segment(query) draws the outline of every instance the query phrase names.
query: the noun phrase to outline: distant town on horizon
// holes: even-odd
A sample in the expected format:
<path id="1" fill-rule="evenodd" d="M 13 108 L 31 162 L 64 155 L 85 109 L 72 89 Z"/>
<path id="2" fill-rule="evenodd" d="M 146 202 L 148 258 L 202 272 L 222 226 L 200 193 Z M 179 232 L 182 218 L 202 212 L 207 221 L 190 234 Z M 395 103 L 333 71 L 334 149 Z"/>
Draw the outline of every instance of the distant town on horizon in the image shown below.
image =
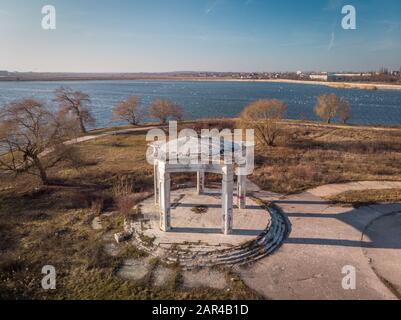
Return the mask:
<path id="1" fill-rule="evenodd" d="M 0 81 L 13 81 L 74 80 L 116 80 L 167 79 L 176 79 L 189 80 L 193 79 L 218 80 L 284 80 L 315 81 L 338 82 L 367 82 L 401 84 L 401 68 L 398 70 L 391 70 L 384 67 L 377 71 L 367 71 L 363 72 L 347 71 L 330 72 L 324 71 L 308 71 L 268 72 L 229 72 L 207 71 L 183 71 L 161 72 L 34 72 L 30 71 L 26 72 L 0 70 Z"/>

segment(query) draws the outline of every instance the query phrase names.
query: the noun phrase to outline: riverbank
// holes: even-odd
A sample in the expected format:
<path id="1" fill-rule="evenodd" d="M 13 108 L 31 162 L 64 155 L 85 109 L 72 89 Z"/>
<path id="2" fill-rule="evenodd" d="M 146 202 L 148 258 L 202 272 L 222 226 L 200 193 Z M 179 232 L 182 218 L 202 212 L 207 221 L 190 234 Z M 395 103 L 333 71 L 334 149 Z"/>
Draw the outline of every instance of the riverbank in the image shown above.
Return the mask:
<path id="1" fill-rule="evenodd" d="M 334 88 L 343 89 L 377 90 L 401 90 L 401 84 L 374 83 L 352 82 L 333 82 L 323 81 L 303 80 L 281 79 L 242 79 L 219 77 L 188 77 L 182 76 L 178 77 L 170 76 L 146 76 L 114 75 L 108 75 L 72 76 L 55 75 L 39 76 L 24 76 L 18 77 L 0 77 L 0 82 L 38 82 L 47 81 L 51 82 L 62 81 L 69 81 L 73 82 L 78 81 L 174 81 L 181 82 L 179 81 L 220 82 L 238 82 L 271 83 L 301 84 L 326 86 Z"/>
<path id="2" fill-rule="evenodd" d="M 401 90 L 401 85 L 392 84 L 374 83 L 362 83 L 340 82 L 313 81 L 303 80 L 279 79 L 263 79 L 259 80 L 239 79 L 235 79 L 226 81 L 230 81 L 253 82 L 281 83 L 294 84 L 317 85 L 326 86 L 334 88 L 343 89 L 351 89 L 372 90 Z M 224 81 L 223 79 L 219 81 Z"/>

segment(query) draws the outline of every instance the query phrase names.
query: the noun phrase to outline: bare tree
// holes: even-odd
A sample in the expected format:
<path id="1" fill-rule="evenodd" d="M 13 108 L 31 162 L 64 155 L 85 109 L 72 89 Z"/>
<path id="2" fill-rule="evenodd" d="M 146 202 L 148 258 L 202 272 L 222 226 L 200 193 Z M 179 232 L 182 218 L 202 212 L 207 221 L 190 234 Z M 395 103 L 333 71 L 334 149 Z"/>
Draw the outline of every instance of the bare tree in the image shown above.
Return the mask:
<path id="1" fill-rule="evenodd" d="M 332 119 L 336 117 L 341 101 L 339 97 L 334 94 L 326 94 L 318 97 L 317 105 L 315 107 L 315 112 L 317 116 L 324 120 L 329 124 L 331 123 Z"/>
<path id="2" fill-rule="evenodd" d="M 74 91 L 69 88 L 65 88 L 61 87 L 55 91 L 56 95 L 55 101 L 59 104 L 60 112 L 67 114 L 71 114 L 75 117 L 79 124 L 80 129 L 83 134 L 87 132 L 86 126 L 95 124 L 95 120 L 91 113 L 91 109 L 90 105 L 91 101 L 89 95 L 84 93 L 80 91 Z"/>
<path id="3" fill-rule="evenodd" d="M 72 138 L 72 133 L 74 130 L 64 118 L 59 114 L 55 114 L 50 111 L 39 101 L 32 99 L 27 99 L 14 102 L 4 107 L 0 114 L 0 149 L 3 154 L 0 158 L 0 170 L 17 174 L 25 172 L 39 176 L 44 184 L 49 184 L 47 170 L 59 162 L 68 151 L 69 147 L 63 144 L 64 139 Z"/>
<path id="4" fill-rule="evenodd" d="M 155 118 L 159 120 L 161 124 L 166 124 L 169 119 L 178 120 L 176 121 L 181 121 L 183 117 L 183 112 L 181 107 L 177 104 L 168 100 L 163 100 L 159 99 L 155 101 L 154 101 L 150 107 L 149 114 L 152 118 Z"/>
<path id="5" fill-rule="evenodd" d="M 269 100 L 265 99 L 254 102 L 248 105 L 242 112 L 240 116 L 240 122 L 242 127 L 246 129 L 253 128 L 255 131 L 256 138 L 263 144 L 269 146 L 273 146 L 280 133 L 280 128 L 278 121 L 283 118 L 287 108 L 287 104 L 282 101 L 275 99 Z"/>
<path id="6" fill-rule="evenodd" d="M 350 118 L 350 105 L 348 101 L 342 100 L 339 106 L 338 111 L 338 115 L 341 120 L 345 125 L 347 122 Z"/>
<path id="7" fill-rule="evenodd" d="M 143 114 L 142 110 L 139 109 L 140 102 L 139 98 L 135 96 L 131 96 L 126 100 L 122 102 L 113 108 L 113 120 L 116 121 L 126 121 L 132 125 L 137 125 L 140 121 Z"/>

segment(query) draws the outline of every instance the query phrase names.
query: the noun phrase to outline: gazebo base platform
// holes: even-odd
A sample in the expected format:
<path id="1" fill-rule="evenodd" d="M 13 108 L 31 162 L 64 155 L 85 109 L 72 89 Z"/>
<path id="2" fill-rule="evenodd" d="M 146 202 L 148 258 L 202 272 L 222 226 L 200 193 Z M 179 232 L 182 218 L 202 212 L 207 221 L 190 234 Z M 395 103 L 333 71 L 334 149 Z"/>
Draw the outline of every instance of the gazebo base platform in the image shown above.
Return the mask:
<path id="1" fill-rule="evenodd" d="M 160 209 L 156 205 L 153 197 L 143 201 L 140 205 L 143 218 L 133 223 L 135 234 L 134 243 L 154 256 L 159 256 L 164 261 L 173 263 L 178 262 L 187 269 L 198 267 L 220 265 L 231 265 L 248 263 L 270 253 L 281 244 L 286 232 L 285 221 L 279 213 L 268 210 L 251 198 L 247 198 L 247 209 L 233 208 L 233 229 L 230 235 L 222 235 L 221 224 L 222 209 L 221 204 L 221 190 L 215 189 L 207 189 L 199 196 L 196 189 L 179 189 L 171 192 L 171 231 L 165 232 L 160 229 Z"/>

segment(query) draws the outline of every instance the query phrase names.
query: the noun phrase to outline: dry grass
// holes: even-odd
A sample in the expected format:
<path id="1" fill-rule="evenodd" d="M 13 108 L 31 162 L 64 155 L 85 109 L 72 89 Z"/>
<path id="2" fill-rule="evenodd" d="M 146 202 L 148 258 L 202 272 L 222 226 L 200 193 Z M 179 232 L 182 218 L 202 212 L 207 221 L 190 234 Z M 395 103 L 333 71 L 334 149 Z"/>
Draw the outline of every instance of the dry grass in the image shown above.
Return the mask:
<path id="1" fill-rule="evenodd" d="M 401 162 L 401 130 L 377 130 L 319 126 L 310 127 L 293 124 L 287 124 L 282 126 L 284 133 L 277 147 L 265 149 L 258 149 L 256 153 L 256 169 L 251 179 L 265 189 L 281 193 L 295 193 L 313 187 L 330 183 L 367 180 L 401 180 L 401 166 L 397 165 Z"/>
<path id="2" fill-rule="evenodd" d="M 380 189 L 376 190 L 371 188 L 371 190 L 357 191 L 350 191 L 339 194 L 327 199 L 336 205 L 358 207 L 371 204 L 380 203 L 392 203 L 401 202 L 401 189 Z"/>

